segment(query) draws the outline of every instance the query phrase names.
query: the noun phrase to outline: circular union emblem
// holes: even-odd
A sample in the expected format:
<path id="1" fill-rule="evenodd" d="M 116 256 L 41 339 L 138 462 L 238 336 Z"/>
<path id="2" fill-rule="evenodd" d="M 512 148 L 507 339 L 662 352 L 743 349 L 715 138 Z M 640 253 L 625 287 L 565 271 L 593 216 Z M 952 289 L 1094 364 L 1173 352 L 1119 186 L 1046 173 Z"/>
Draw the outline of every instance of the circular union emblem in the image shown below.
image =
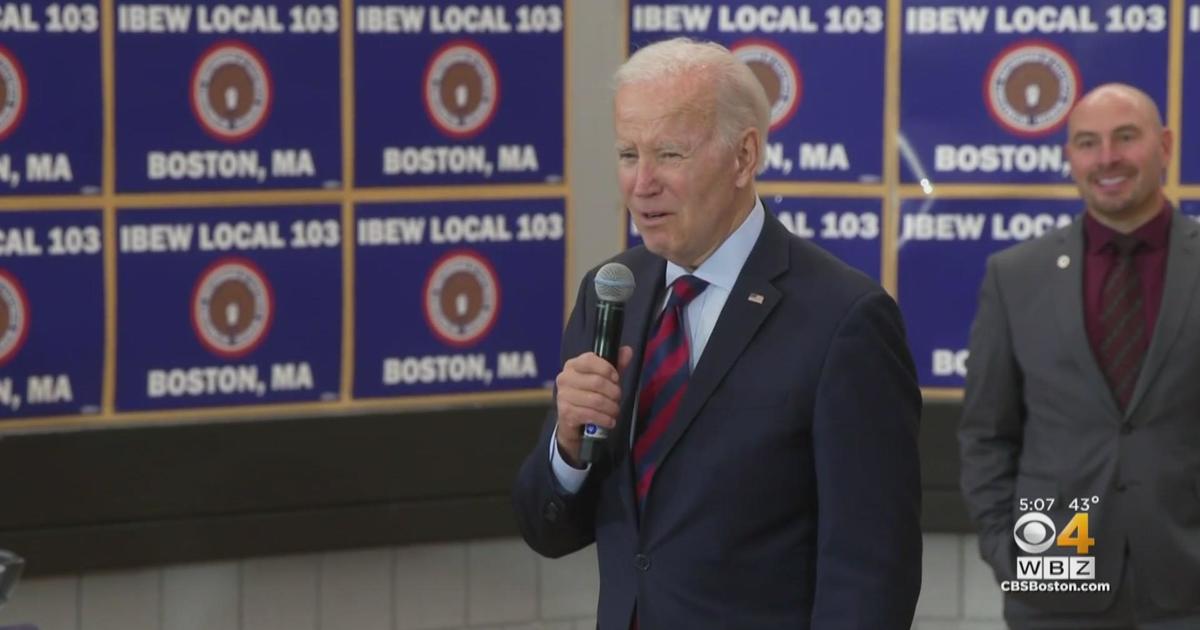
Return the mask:
<path id="1" fill-rule="evenodd" d="M 446 135 L 456 138 L 467 138 L 477 134 L 490 123 L 496 111 L 500 93 L 500 86 L 495 65 L 486 51 L 474 42 L 456 41 L 446 45 L 436 52 L 427 66 L 423 81 L 426 110 L 433 123 Z"/>
<path id="2" fill-rule="evenodd" d="M 240 141 L 257 132 L 264 123 L 271 107 L 273 92 L 271 77 L 263 59 L 253 48 L 241 42 L 225 41 L 216 44 L 203 53 L 193 69 L 190 85 L 191 103 L 195 115 L 204 130 L 216 139 L 228 142 Z"/>
<path id="3" fill-rule="evenodd" d="M 271 287 L 262 271 L 253 263 L 246 259 L 232 257 L 220 259 L 211 265 L 202 273 L 193 290 L 191 305 L 191 319 L 198 338 L 205 347 L 216 355 L 226 358 L 236 358 L 246 355 L 259 345 L 265 337 L 273 321 L 274 301 Z"/>
<path id="4" fill-rule="evenodd" d="M 20 349 L 27 337 L 29 326 L 29 314 L 28 301 L 22 286 L 14 276 L 0 268 L 0 365 L 3 365 L 13 358 Z"/>
<path id="5" fill-rule="evenodd" d="M 760 40 L 746 40 L 735 44 L 730 51 L 748 66 L 765 89 L 770 105 L 770 131 L 774 131 L 786 124 L 795 113 L 801 100 L 803 85 L 802 76 L 795 61 L 787 51 L 772 43 Z"/>
<path id="6" fill-rule="evenodd" d="M 0 45 L 0 140 L 6 138 L 17 126 L 24 114 L 27 102 L 27 87 L 24 71 L 14 55 L 6 48 Z"/>
<path id="7" fill-rule="evenodd" d="M 1047 135 L 1057 130 L 1065 121 L 1079 94 L 1081 80 L 1078 66 L 1068 53 L 1056 46 L 1045 42 L 1025 41 L 1011 46 L 1000 53 L 992 62 L 985 77 L 984 88 L 984 100 L 993 118 L 1006 130 L 1019 136 L 1034 137 Z"/>
<path id="8" fill-rule="evenodd" d="M 496 322 L 499 310 L 500 292 L 496 274 L 490 263 L 479 254 L 471 251 L 460 250 L 448 253 L 435 263 L 427 277 L 424 289 L 424 310 L 428 324 L 437 337 L 449 345 L 460 347 L 468 346 L 478 341 L 488 333 Z"/>

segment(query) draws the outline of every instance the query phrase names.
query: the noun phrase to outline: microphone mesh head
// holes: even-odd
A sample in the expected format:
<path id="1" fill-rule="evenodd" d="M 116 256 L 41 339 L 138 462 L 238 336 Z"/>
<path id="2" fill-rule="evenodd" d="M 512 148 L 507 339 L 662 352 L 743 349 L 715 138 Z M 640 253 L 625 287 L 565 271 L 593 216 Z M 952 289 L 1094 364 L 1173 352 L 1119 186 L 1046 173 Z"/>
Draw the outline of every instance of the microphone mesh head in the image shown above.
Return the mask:
<path id="1" fill-rule="evenodd" d="M 596 274 L 594 282 L 596 294 L 601 301 L 624 303 L 633 295 L 635 288 L 635 282 L 633 274 L 626 266 L 616 262 L 603 265 Z"/>

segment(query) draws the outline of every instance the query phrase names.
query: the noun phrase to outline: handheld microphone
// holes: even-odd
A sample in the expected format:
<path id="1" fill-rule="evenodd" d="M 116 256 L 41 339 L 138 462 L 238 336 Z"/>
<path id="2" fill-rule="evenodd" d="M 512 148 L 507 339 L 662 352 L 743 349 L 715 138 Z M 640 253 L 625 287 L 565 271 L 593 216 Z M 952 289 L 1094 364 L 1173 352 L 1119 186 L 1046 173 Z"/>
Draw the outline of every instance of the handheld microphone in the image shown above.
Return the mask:
<path id="1" fill-rule="evenodd" d="M 625 266 L 619 263 L 608 263 L 599 269 L 594 279 L 594 287 L 598 300 L 596 307 L 596 323 L 593 340 L 593 352 L 613 365 L 617 366 L 624 315 L 624 303 L 634 294 L 635 282 L 632 272 Z M 591 423 L 585 426 L 580 456 L 583 463 L 592 463 L 598 459 L 601 446 L 606 443 L 608 431 Z"/>

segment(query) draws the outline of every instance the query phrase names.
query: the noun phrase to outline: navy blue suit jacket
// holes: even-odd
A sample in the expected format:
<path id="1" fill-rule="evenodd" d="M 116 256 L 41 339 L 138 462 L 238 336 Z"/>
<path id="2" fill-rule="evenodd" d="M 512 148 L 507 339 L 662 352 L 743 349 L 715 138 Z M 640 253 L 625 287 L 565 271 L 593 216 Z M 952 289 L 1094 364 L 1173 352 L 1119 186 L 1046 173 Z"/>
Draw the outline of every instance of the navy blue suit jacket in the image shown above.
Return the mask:
<path id="1" fill-rule="evenodd" d="M 636 604 L 641 630 L 727 628 L 910 629 L 921 582 L 920 496 L 917 438 L 921 399 L 900 316 L 894 301 L 874 282 L 817 247 L 790 234 L 770 213 L 696 366 L 678 414 L 663 438 L 668 443 L 639 519 L 635 504 L 628 440 L 640 358 L 622 375 L 622 415 L 610 436 L 607 456 L 595 465 L 578 494 L 565 494 L 553 475 L 548 454 L 555 419 L 553 410 L 540 440 L 522 466 L 513 492 L 523 538 L 539 553 L 556 558 L 596 542 L 600 576 L 598 627 L 604 630 L 628 630 Z M 631 268 L 639 284 L 627 307 L 623 341 L 640 357 L 647 332 L 663 298 L 665 260 L 638 246 L 613 258 Z M 595 305 L 591 271 L 585 278 L 563 337 L 563 361 L 591 349 Z"/>

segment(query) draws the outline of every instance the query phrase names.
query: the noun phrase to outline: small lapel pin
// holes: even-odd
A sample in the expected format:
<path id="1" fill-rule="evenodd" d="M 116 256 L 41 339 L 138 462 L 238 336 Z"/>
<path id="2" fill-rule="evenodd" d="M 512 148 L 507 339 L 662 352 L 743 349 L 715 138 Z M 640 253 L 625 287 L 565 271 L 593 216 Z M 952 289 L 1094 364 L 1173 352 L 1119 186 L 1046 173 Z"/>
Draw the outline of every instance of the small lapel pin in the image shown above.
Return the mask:
<path id="1" fill-rule="evenodd" d="M 748 297 L 748 301 L 757 304 L 763 304 L 765 299 L 763 295 L 756 293 L 751 293 Z"/>
<path id="2" fill-rule="evenodd" d="M 1065 255 L 1061 255 L 1057 260 L 1057 264 L 1058 268 L 1063 269 L 1068 268 L 1070 264 L 1070 260 L 1069 256 Z"/>

